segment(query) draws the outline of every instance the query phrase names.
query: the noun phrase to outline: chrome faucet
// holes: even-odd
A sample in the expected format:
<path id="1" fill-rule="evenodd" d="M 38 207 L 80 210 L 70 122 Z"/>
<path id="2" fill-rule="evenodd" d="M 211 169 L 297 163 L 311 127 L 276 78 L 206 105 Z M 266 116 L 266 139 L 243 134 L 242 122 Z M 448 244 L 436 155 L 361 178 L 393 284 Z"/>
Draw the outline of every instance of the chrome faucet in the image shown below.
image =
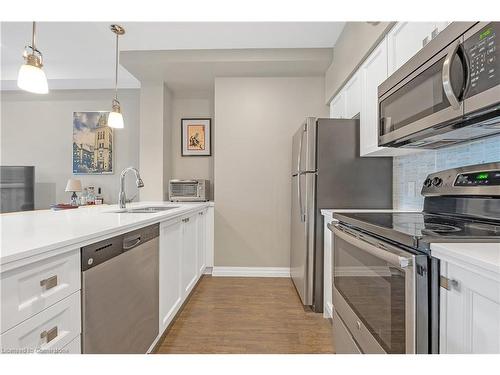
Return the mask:
<path id="1" fill-rule="evenodd" d="M 128 171 L 132 171 L 135 173 L 136 179 L 136 185 L 139 189 L 140 188 L 144 187 L 144 184 L 137 169 L 133 167 L 127 167 L 121 172 L 120 177 L 120 181 L 119 202 L 119 208 L 122 209 L 126 208 L 127 198 L 126 200 L 125 189 L 125 177 Z"/>

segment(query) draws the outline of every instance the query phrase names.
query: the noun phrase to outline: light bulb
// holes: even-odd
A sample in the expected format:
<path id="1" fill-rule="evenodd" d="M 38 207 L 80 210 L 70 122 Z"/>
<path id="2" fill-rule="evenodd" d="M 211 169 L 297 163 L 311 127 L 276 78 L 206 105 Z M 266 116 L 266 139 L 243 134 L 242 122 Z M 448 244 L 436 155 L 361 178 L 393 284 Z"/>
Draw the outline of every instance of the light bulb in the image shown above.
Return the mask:
<path id="1" fill-rule="evenodd" d="M 121 112 L 117 112 L 113 111 L 111 113 L 110 111 L 108 118 L 107 125 L 112 128 L 124 128 L 124 121 Z"/>
<path id="2" fill-rule="evenodd" d="M 47 79 L 45 74 L 43 70 L 39 67 L 28 64 L 23 64 L 19 71 L 17 83 L 18 87 L 23 90 L 34 93 L 41 94 L 45 94 L 49 93 Z"/>

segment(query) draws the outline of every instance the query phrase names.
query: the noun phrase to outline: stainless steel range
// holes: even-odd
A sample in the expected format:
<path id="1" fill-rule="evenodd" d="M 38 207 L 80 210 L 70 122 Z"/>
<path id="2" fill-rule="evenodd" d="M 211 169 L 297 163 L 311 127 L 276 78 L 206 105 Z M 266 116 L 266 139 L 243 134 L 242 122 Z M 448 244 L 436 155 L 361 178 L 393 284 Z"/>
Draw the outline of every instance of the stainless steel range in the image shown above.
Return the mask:
<path id="1" fill-rule="evenodd" d="M 329 226 L 333 233 L 333 292 L 335 343 L 337 352 L 380 353 L 437 353 L 439 349 L 439 261 L 432 257 L 432 242 L 500 242 L 500 162 L 447 170 L 429 175 L 422 189 L 422 194 L 425 198 L 423 212 L 365 213 L 345 213 L 333 215 L 338 222 Z"/>

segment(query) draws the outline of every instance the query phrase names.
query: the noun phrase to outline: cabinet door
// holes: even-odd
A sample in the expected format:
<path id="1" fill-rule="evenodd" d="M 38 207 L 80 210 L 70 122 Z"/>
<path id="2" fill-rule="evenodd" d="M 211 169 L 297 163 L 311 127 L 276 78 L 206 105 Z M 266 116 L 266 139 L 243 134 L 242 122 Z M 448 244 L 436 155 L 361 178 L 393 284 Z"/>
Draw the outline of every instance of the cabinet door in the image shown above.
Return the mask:
<path id="1" fill-rule="evenodd" d="M 182 289 L 183 297 L 186 297 L 190 293 L 197 281 L 198 277 L 197 252 L 197 213 L 189 217 L 183 219 L 182 251 L 181 260 L 182 265 L 181 270 L 182 278 Z"/>
<path id="2" fill-rule="evenodd" d="M 208 207 L 206 212 L 205 219 L 206 241 L 206 248 L 205 259 L 206 267 L 211 271 L 214 265 L 214 207 Z"/>
<path id="3" fill-rule="evenodd" d="M 343 91 L 345 98 L 345 118 L 349 119 L 353 118 L 359 114 L 361 110 L 361 83 L 359 71 L 354 74 L 354 75 L 346 84 Z"/>
<path id="4" fill-rule="evenodd" d="M 436 22 L 399 22 L 391 29 L 387 36 L 388 44 L 388 70 L 389 76 L 405 63 L 423 47 L 432 37 L 433 32 L 434 30 L 434 37 L 440 31 Z"/>
<path id="5" fill-rule="evenodd" d="M 385 38 L 368 57 L 360 69 L 361 79 L 362 100 L 361 104 L 360 125 L 360 154 L 362 156 L 381 149 L 378 145 L 378 87 L 387 77 L 387 43 Z"/>
<path id="6" fill-rule="evenodd" d="M 495 280 L 452 263 L 441 261 L 441 275 L 448 279 L 448 289 L 440 287 L 440 353 L 472 353 L 476 354 L 491 353 L 500 353 L 500 280 Z"/>
<path id="7" fill-rule="evenodd" d="M 207 210 L 205 209 L 198 213 L 197 224 L 197 259 L 198 277 L 202 276 L 205 270 L 206 264 L 206 216 Z"/>
<path id="8" fill-rule="evenodd" d="M 323 228 L 324 236 L 324 301 L 323 318 L 333 318 L 332 292 L 333 280 L 332 274 L 333 270 L 332 263 L 332 242 L 333 238 L 331 230 L 327 227 L 328 223 L 332 221 L 332 218 L 328 216 L 323 216 L 324 220 L 324 230 Z"/>
<path id="9" fill-rule="evenodd" d="M 343 89 L 341 92 L 337 94 L 337 96 L 333 98 L 330 104 L 330 118 L 346 118 L 345 113 L 346 108 L 345 103 L 345 97 Z"/>
<path id="10" fill-rule="evenodd" d="M 181 274 L 182 233 L 183 230 L 181 220 L 167 222 L 162 223 L 160 229 L 159 277 L 159 305 L 160 313 L 159 332 L 162 334 L 177 312 L 182 303 Z"/>

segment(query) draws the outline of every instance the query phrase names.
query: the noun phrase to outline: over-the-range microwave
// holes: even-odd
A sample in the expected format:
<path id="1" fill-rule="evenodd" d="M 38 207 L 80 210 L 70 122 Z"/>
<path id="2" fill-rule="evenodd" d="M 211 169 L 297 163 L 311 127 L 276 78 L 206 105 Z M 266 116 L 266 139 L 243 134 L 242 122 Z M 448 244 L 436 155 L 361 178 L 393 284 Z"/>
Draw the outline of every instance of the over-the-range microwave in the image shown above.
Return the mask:
<path id="1" fill-rule="evenodd" d="M 378 146 L 426 148 L 433 149 L 500 133 L 500 22 L 453 22 L 378 87 L 378 103 L 379 123 Z"/>

